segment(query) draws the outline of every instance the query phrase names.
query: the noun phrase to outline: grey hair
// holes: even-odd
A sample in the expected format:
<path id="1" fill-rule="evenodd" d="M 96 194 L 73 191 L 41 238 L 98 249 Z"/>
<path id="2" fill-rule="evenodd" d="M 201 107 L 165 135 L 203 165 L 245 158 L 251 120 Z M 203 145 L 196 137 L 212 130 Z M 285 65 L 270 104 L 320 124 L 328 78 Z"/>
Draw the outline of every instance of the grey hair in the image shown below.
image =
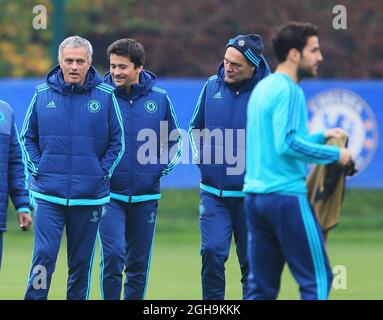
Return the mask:
<path id="1" fill-rule="evenodd" d="M 72 36 L 67 38 L 62 41 L 59 47 L 58 54 L 58 59 L 59 63 L 61 61 L 63 49 L 67 47 L 72 48 L 86 47 L 88 54 L 89 63 L 93 63 L 92 62 L 93 49 L 91 43 L 86 39 L 76 35 L 77 36 Z"/>

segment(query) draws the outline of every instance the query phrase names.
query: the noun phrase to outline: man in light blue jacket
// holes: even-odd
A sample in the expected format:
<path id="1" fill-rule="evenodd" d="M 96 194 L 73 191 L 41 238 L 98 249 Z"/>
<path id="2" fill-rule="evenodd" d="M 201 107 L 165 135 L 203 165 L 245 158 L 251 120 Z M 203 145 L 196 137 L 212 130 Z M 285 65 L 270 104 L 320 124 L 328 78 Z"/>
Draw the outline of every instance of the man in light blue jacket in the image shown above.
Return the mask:
<path id="1" fill-rule="evenodd" d="M 323 59 L 320 50 L 316 27 L 309 23 L 292 22 L 282 27 L 273 40 L 273 48 L 279 62 L 276 71 L 260 82 L 251 95 L 248 106 L 246 139 L 248 150 L 246 157 L 246 170 L 244 190 L 247 193 L 245 203 L 248 231 L 248 252 L 250 271 L 248 284 L 249 290 L 249 299 L 275 299 L 279 293 L 281 273 L 286 262 L 294 277 L 298 283 L 302 299 L 327 299 L 331 287 L 332 273 L 324 245 L 321 231 L 308 199 L 305 179 L 307 163 L 329 164 L 337 161 L 344 166 L 351 160 L 351 152 L 347 149 L 324 144 L 329 138 L 342 136 L 343 132 L 339 127 L 309 135 L 307 127 L 307 108 L 304 94 L 298 83 L 304 78 L 316 76 L 319 65 Z"/>

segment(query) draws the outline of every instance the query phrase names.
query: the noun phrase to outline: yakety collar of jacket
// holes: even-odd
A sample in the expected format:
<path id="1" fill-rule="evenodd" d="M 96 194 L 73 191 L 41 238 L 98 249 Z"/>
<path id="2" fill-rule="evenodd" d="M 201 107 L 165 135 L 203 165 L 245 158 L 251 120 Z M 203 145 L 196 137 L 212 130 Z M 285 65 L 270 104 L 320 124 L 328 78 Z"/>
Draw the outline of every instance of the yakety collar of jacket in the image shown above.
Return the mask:
<path id="1" fill-rule="evenodd" d="M 252 77 L 244 80 L 241 83 L 233 85 L 234 84 L 228 84 L 224 82 L 224 62 L 221 63 L 218 68 L 217 73 L 218 78 L 221 82 L 226 84 L 231 89 L 240 93 L 248 91 L 253 89 L 257 83 L 265 77 L 270 74 L 270 69 L 266 60 L 262 54 L 261 56 L 261 61 L 259 66 L 254 73 Z"/>
<path id="2" fill-rule="evenodd" d="M 63 94 L 72 94 L 70 93 L 78 94 L 82 94 L 92 89 L 102 82 L 102 80 L 95 68 L 91 66 L 87 73 L 84 83 L 82 85 L 76 84 L 69 84 L 64 82 L 63 74 L 61 69 L 59 65 L 57 65 L 48 73 L 46 78 L 49 86 L 54 90 Z"/>
<path id="3" fill-rule="evenodd" d="M 147 95 L 157 81 L 157 78 L 155 74 L 147 70 L 143 70 L 139 76 L 139 83 L 133 84 L 129 94 L 126 94 L 125 87 L 121 86 L 116 87 L 112 78 L 109 72 L 104 75 L 104 82 L 116 88 L 115 95 L 122 98 L 126 100 L 135 100 L 142 96 Z"/>

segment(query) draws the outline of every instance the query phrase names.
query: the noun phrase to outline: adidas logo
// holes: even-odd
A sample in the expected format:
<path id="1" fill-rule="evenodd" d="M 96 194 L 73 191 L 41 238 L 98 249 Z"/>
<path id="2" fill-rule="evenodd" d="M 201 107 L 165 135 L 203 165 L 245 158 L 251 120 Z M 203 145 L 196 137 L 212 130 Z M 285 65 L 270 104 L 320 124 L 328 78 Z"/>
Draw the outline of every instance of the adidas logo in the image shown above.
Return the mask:
<path id="1" fill-rule="evenodd" d="M 55 101 L 51 101 L 51 103 L 50 101 L 46 107 L 47 108 L 56 108 L 56 106 L 54 102 Z"/>
<path id="2" fill-rule="evenodd" d="M 220 91 L 216 93 L 213 97 L 213 99 L 222 99 L 222 96 Z"/>
<path id="3" fill-rule="evenodd" d="M 146 222 L 153 224 L 154 222 L 155 224 L 155 212 L 152 212 L 150 218 L 151 219 Z"/>

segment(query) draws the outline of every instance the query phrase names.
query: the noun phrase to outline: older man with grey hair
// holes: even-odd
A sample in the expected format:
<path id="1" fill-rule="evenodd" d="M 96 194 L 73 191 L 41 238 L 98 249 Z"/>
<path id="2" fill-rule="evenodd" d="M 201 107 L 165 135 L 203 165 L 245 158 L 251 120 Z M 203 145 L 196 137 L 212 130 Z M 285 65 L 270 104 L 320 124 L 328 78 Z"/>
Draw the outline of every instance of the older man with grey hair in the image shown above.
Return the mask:
<path id="1" fill-rule="evenodd" d="M 91 66 L 92 58 L 92 47 L 88 40 L 77 36 L 73 36 L 64 40 L 59 47 L 59 64 L 48 73 L 46 83 L 38 86 L 27 111 L 21 134 L 22 149 L 31 175 L 30 190 L 36 201 L 34 230 L 35 234 L 32 265 L 24 299 L 47 299 L 49 289 L 57 258 L 64 226 L 66 227 L 68 263 L 67 299 L 87 299 L 89 295 L 95 243 L 100 219 L 105 212 L 103 205 L 110 201 L 110 178 L 124 152 L 124 134 L 119 106 L 113 92 L 113 88 L 103 83 L 96 70 Z"/>

